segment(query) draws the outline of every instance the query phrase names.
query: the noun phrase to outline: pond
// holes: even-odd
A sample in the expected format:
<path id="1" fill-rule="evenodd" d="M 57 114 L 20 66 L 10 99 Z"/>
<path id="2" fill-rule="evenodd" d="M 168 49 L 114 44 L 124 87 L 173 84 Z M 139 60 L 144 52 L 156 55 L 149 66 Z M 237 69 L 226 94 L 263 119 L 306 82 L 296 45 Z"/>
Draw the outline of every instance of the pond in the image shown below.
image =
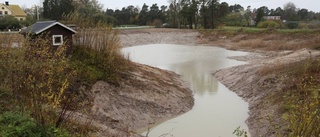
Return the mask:
<path id="1" fill-rule="evenodd" d="M 228 57 L 235 56 L 243 56 L 248 54 L 246 52 L 232 51 L 221 48 L 209 46 L 190 46 L 166 44 L 151 44 L 153 45 L 148 45 L 129 47 L 123 49 L 123 53 L 128 56 L 134 62 L 140 63 L 167 70 L 169 70 L 181 75 L 181 78 L 188 83 L 193 92 L 195 100 L 195 104 L 191 111 L 172 119 L 162 121 L 154 125 L 150 131 L 149 137 L 158 137 L 165 134 L 176 137 L 225 137 L 236 136 L 232 134 L 237 127 L 241 126 L 241 129 L 248 131 L 248 126 L 244 123 L 248 116 L 248 104 L 214 78 L 212 74 L 217 70 L 238 65 L 246 64 L 244 62 L 228 59 Z M 141 134 L 145 135 L 147 132 L 145 131 Z"/>

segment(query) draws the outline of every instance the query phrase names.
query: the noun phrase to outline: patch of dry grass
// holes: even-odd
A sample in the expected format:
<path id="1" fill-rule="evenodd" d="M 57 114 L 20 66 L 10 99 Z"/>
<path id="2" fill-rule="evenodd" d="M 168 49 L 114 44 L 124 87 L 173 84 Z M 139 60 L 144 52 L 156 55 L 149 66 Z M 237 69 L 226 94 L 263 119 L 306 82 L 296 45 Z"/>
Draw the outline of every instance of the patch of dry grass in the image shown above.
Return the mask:
<path id="1" fill-rule="evenodd" d="M 248 40 L 243 40 L 239 42 L 238 42 L 237 46 L 241 48 L 251 49 L 262 48 L 266 47 L 268 45 L 261 39 L 250 39 Z"/>
<path id="2" fill-rule="evenodd" d="M 248 38 L 248 35 L 244 34 L 239 34 L 241 35 L 237 35 L 233 37 L 231 41 L 234 42 L 239 42 L 245 40 L 249 39 Z"/>
<path id="3" fill-rule="evenodd" d="M 283 97 L 284 102 L 283 109 L 285 110 L 283 116 L 283 120 L 289 122 L 289 124 L 286 128 L 290 131 L 289 136 L 320 136 L 320 126 L 319 128 L 320 116 L 319 118 L 320 113 L 319 109 L 320 103 L 320 94 L 319 90 L 320 86 L 319 82 L 320 76 L 320 60 L 316 58 L 311 60 L 311 58 L 304 61 L 299 62 L 295 63 L 293 67 L 286 68 L 292 73 L 287 73 L 290 80 L 286 81 L 286 88 L 282 89 L 285 94 Z"/>
<path id="4" fill-rule="evenodd" d="M 207 38 L 209 43 L 223 43 L 224 42 L 231 46 L 225 46 L 230 49 L 234 49 L 234 50 L 238 49 L 253 50 L 257 49 L 260 50 L 274 51 L 289 50 L 297 50 L 305 48 L 314 49 L 320 49 L 320 37 L 319 32 L 315 31 L 305 32 L 301 32 L 291 31 L 285 33 L 281 31 L 265 31 L 267 30 L 254 31 L 254 33 L 246 32 L 231 32 L 219 30 L 213 30 L 209 31 L 207 30 L 205 31 L 199 31 L 202 35 L 200 39 L 204 39 Z M 219 39 L 219 36 L 227 36 L 227 39 Z"/>
<path id="5" fill-rule="evenodd" d="M 24 41 L 24 37 L 22 35 L 15 33 L 8 33 L 6 34 L 0 34 L 0 46 L 4 47 L 5 46 L 12 46 L 22 43 Z"/>
<path id="6" fill-rule="evenodd" d="M 316 35 L 318 36 L 314 36 L 310 41 L 310 43 L 309 43 L 311 48 L 316 49 L 320 49 L 320 35 Z"/>
<path id="7" fill-rule="evenodd" d="M 94 77 L 93 79 L 103 80 L 117 85 L 120 80 L 120 75 L 127 70 L 130 66 L 130 61 L 124 57 L 121 51 L 120 41 L 117 33 L 116 33 L 109 27 L 104 28 L 94 29 L 80 29 L 75 37 L 75 44 L 77 47 L 73 56 L 74 60 L 82 60 L 79 65 L 84 67 L 76 69 L 87 72 L 89 70 L 93 72 L 89 75 Z"/>
<path id="8" fill-rule="evenodd" d="M 129 63 L 122 55 L 120 51 L 120 44 L 118 34 L 113 31 L 109 27 L 101 28 L 97 29 L 80 29 L 76 35 L 74 43 L 80 46 L 75 49 L 81 48 L 83 52 L 73 52 L 70 56 L 66 54 L 67 45 L 60 45 L 57 50 L 53 51 L 49 40 L 39 38 L 37 39 L 28 39 L 19 34 L 0 34 L 0 99 L 0 114 L 6 111 L 14 111 L 24 113 L 31 113 L 32 118 L 42 127 L 46 127 L 47 125 L 69 129 L 64 126 L 72 125 L 76 131 L 71 131 L 82 136 L 89 136 L 90 132 L 90 125 L 78 125 L 70 123 L 75 121 L 67 121 L 73 117 L 66 114 L 67 111 L 71 111 L 82 112 L 86 110 L 90 110 L 92 99 L 89 94 L 91 94 L 87 88 L 91 86 L 90 84 L 100 80 L 117 83 L 121 76 L 122 71 L 125 71 Z M 12 47 L 13 43 L 18 43 L 21 47 Z M 92 74 L 96 76 L 88 81 L 88 77 Z M 87 53 L 88 57 L 80 53 Z"/>
<path id="9" fill-rule="evenodd" d="M 320 58 L 309 58 L 307 59 L 296 62 L 290 63 L 277 63 L 266 65 L 262 68 L 257 71 L 257 74 L 261 76 L 272 76 L 274 83 L 272 84 L 282 85 L 280 89 L 275 90 L 270 96 L 268 100 L 276 105 L 279 105 L 279 110 L 276 111 L 281 114 L 282 118 L 281 123 L 288 123 L 276 128 L 279 129 L 278 134 L 285 136 L 318 136 L 320 132 L 320 129 L 318 125 L 320 121 L 320 113 L 319 109 L 320 103 L 320 94 L 319 90 L 320 86 Z"/>
<path id="10" fill-rule="evenodd" d="M 266 35 L 262 38 L 264 41 L 276 40 L 280 40 L 278 39 L 280 38 L 278 34 L 268 34 Z"/>
<path id="11" fill-rule="evenodd" d="M 285 71 L 285 68 L 289 66 L 288 65 L 282 64 L 278 62 L 274 62 L 276 63 L 266 65 L 257 70 L 257 74 L 260 76 L 264 76 L 270 74 L 276 73 L 280 73 L 281 71 Z"/>
<path id="12" fill-rule="evenodd" d="M 234 40 L 233 41 L 238 48 L 240 48 L 252 50 L 256 49 L 272 51 L 294 50 L 297 50 L 305 48 L 313 49 L 317 49 L 320 48 L 320 39 L 319 41 L 320 36 L 311 35 L 310 38 L 306 39 L 304 37 L 300 38 L 295 38 L 278 35 L 274 35 L 270 34 L 271 35 L 251 36 L 246 36 L 240 35 L 239 37 L 235 37 L 233 38 Z"/>

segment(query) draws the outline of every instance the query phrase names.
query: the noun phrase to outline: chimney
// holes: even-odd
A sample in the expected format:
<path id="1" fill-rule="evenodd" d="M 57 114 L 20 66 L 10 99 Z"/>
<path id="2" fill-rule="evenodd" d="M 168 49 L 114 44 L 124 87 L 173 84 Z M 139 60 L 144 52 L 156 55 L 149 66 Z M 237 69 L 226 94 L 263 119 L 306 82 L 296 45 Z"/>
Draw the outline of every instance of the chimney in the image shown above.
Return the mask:
<path id="1" fill-rule="evenodd" d="M 5 5 L 9 6 L 9 1 L 5 1 Z"/>

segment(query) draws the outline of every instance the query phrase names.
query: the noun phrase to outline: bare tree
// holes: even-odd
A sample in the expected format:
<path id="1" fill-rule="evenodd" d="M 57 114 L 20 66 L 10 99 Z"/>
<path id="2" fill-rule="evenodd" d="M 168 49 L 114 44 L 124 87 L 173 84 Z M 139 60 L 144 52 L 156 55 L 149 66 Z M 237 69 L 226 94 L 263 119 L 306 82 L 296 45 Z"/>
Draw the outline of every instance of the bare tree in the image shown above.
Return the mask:
<path id="1" fill-rule="evenodd" d="M 297 13 L 297 8 L 295 4 L 291 2 L 287 2 L 289 3 L 284 4 L 284 9 L 283 7 L 284 13 L 283 11 L 284 16 L 283 14 L 283 19 L 290 20 L 295 20 L 295 17 Z"/>
<path id="2" fill-rule="evenodd" d="M 172 27 L 176 28 L 177 27 L 178 17 L 178 12 L 180 8 L 179 7 L 179 2 L 176 0 L 168 0 L 168 1 L 170 4 L 169 9 L 169 13 L 168 11 L 172 25 Z"/>

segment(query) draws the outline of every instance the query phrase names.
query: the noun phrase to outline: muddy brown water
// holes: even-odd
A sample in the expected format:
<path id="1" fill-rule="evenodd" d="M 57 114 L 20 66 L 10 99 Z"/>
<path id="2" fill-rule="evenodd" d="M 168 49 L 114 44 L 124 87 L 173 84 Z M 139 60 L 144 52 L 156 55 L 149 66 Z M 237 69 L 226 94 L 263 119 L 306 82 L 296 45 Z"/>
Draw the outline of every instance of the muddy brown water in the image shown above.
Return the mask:
<path id="1" fill-rule="evenodd" d="M 227 137 L 234 136 L 233 132 L 237 127 L 241 126 L 241 129 L 248 131 L 248 128 L 245 122 L 248 116 L 248 104 L 239 97 L 233 92 L 229 90 L 211 75 L 214 71 L 221 69 L 238 65 L 245 64 L 245 62 L 236 61 L 227 58 L 233 56 L 243 56 L 247 54 L 246 52 L 232 51 L 221 48 L 208 46 L 189 46 L 165 44 L 153 44 L 151 45 L 146 45 L 130 47 L 125 48 L 122 50 L 124 54 L 129 56 L 130 60 L 140 63 L 163 69 L 169 70 L 181 75 L 181 78 L 189 84 L 193 92 L 195 100 L 195 104 L 191 111 L 177 117 L 157 123 L 150 129 L 149 137 L 169 136 L 180 137 Z M 148 133 L 143 129 L 142 135 Z"/>

